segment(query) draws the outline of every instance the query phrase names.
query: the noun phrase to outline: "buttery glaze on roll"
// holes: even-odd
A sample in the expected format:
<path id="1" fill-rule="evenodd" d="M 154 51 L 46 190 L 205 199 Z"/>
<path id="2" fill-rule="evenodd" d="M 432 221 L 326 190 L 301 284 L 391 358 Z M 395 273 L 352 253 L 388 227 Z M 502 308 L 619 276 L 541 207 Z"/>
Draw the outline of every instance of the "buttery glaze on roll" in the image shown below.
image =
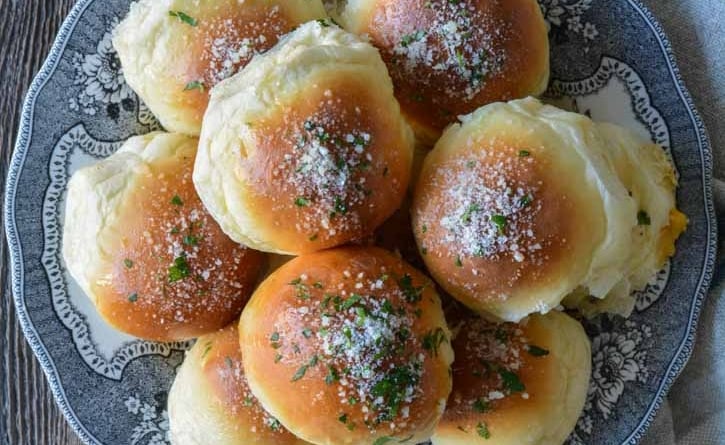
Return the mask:
<path id="1" fill-rule="evenodd" d="M 348 0 L 340 18 L 345 27 L 352 32 L 369 35 L 372 43 L 380 49 L 394 82 L 397 97 L 406 116 L 413 127 L 419 140 L 429 146 L 433 144 L 447 125 L 454 122 L 458 115 L 470 113 L 482 105 L 498 101 L 515 99 L 542 93 L 546 89 L 549 75 L 549 52 L 547 26 L 536 0 Z"/>
<path id="2" fill-rule="evenodd" d="M 680 220 L 684 218 L 675 208 L 673 169 L 658 146 L 643 142 L 625 131 L 618 149 L 603 131 L 587 117 L 546 106 L 534 99 L 486 105 L 447 130 L 426 160 L 416 190 L 412 211 L 415 238 L 430 272 L 450 294 L 473 309 L 506 321 L 518 321 L 530 313 L 545 313 L 558 306 L 566 296 L 586 295 L 586 302 L 614 298 L 606 311 L 628 314 L 634 303 L 629 291 L 641 287 L 674 251 L 674 242 L 684 228 Z M 636 168 L 642 171 L 642 179 L 632 175 Z"/>
<path id="3" fill-rule="evenodd" d="M 307 443 L 291 434 L 274 418 L 261 407 L 249 388 L 244 372 L 237 327 L 235 323 L 219 331 L 199 338 L 193 348 L 189 350 L 169 392 L 168 406 L 171 444 L 178 445 L 303 445 Z"/>
<path id="4" fill-rule="evenodd" d="M 453 388 L 443 417 L 432 438 L 432 445 L 562 445 L 574 428 L 584 406 L 591 370 L 591 355 L 589 339 L 579 323 L 565 314 L 554 311 L 544 316 L 535 315 L 518 324 L 509 323 L 495 324 L 469 314 L 451 325 L 457 333 L 453 345 L 456 360 L 453 366 Z"/>
<path id="5" fill-rule="evenodd" d="M 264 408 L 277 418 L 289 431 L 310 442 L 321 445 L 363 444 L 400 442 L 414 444 L 427 440 L 441 415 L 451 388 L 450 365 L 453 359 L 447 325 L 434 286 L 425 276 L 390 253 L 379 248 L 341 248 L 301 256 L 284 265 L 264 281 L 256 291 L 240 320 L 240 340 L 249 386 Z"/>
<path id="6" fill-rule="evenodd" d="M 119 330 L 144 339 L 163 341 L 189 339 L 221 328 L 236 318 L 252 292 L 265 261 L 264 255 L 235 243 L 225 235 L 204 208 L 194 189 L 191 177 L 198 140 L 178 134 L 152 133 L 130 139 L 112 156 L 75 173 L 69 183 L 63 241 L 63 255 L 69 271 L 106 321 Z"/>
<path id="7" fill-rule="evenodd" d="M 159 119 L 166 129 L 193 135 L 200 134 L 202 118 L 209 100 L 209 90 L 216 84 L 240 70 L 255 56 L 272 47 L 280 37 L 306 21 L 327 17 L 320 0 L 217 0 L 213 1 L 185 0 L 141 0 L 132 4 L 128 15 L 115 30 L 113 44 L 118 53 L 126 80 Z"/>
<path id="8" fill-rule="evenodd" d="M 301 254 L 333 247 L 368 236 L 400 206 L 409 183 L 413 153 L 413 135 L 400 114 L 386 69 L 375 48 L 329 22 L 312 22 L 301 26 L 267 53 L 254 59 L 242 72 L 218 85 L 212 92 L 212 99 L 205 119 L 193 179 L 203 202 L 227 234 L 237 241 L 262 251 L 284 254 Z"/>

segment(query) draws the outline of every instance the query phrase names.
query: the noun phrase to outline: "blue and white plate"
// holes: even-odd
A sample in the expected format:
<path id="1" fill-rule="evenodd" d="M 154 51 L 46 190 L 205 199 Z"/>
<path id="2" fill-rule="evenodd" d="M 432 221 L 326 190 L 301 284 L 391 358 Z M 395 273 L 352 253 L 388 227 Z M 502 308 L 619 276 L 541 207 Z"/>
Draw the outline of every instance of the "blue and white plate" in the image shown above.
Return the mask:
<path id="1" fill-rule="evenodd" d="M 125 82 L 118 59 L 111 44 L 110 31 L 127 10 L 130 0 L 80 0 L 65 22 L 45 64 L 32 85 L 25 104 L 19 136 L 8 179 L 5 215 L 12 262 L 13 290 L 18 315 L 29 342 L 42 365 L 56 399 L 72 427 L 89 444 L 128 444 L 159 445 L 168 443 L 167 392 L 188 344 L 154 344 L 117 333 L 102 321 L 67 271 L 60 253 L 67 178 L 80 167 L 112 154 L 127 137 L 159 128 L 158 122 Z M 652 15 L 635 0 L 539 0 L 551 30 L 553 80 L 547 94 L 548 100 L 602 120 L 625 125 L 661 144 L 672 156 L 679 174 L 678 206 L 690 217 L 690 227 L 678 243 L 677 255 L 637 297 L 636 310 L 630 319 L 602 317 L 585 326 L 592 340 L 593 374 L 585 410 L 568 442 L 572 444 L 637 444 L 651 422 L 666 393 L 691 354 L 698 316 L 712 275 L 716 241 L 711 185 L 711 153 L 704 129 L 674 63 L 668 41 Z"/>

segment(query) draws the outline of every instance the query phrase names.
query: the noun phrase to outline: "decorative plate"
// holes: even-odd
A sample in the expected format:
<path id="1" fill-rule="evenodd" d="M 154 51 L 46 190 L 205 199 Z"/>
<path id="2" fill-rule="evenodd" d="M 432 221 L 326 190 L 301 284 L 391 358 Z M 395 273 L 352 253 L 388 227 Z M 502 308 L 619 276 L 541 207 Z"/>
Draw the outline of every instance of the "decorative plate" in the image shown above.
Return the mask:
<path id="1" fill-rule="evenodd" d="M 21 325 L 49 380 L 53 394 L 72 427 L 86 444 L 168 444 L 167 392 L 188 343 L 158 344 L 142 341 L 118 333 L 105 324 L 67 272 L 60 253 L 65 194 L 69 176 L 80 167 L 110 155 L 127 137 L 159 128 L 158 122 L 125 82 L 118 59 L 111 44 L 110 31 L 127 10 L 130 1 L 79 0 L 65 22 L 45 64 L 30 88 L 23 112 L 20 134 L 8 177 L 5 217 L 12 262 L 13 292 Z M 678 204 L 690 219 L 689 229 L 679 241 L 676 256 L 637 297 L 635 313 L 627 320 L 615 317 L 600 317 L 587 324 L 593 351 L 593 373 L 585 410 L 568 442 L 572 444 L 635 444 L 641 439 L 672 383 L 682 370 L 691 353 L 698 316 L 712 275 L 716 241 L 711 185 L 712 158 L 705 131 L 676 68 L 667 39 L 651 14 L 635 0 L 539 0 L 548 22 L 552 47 L 552 81 L 546 97 L 551 101 L 602 120 L 623 124 L 658 142 L 671 154 L 679 173 Z"/>

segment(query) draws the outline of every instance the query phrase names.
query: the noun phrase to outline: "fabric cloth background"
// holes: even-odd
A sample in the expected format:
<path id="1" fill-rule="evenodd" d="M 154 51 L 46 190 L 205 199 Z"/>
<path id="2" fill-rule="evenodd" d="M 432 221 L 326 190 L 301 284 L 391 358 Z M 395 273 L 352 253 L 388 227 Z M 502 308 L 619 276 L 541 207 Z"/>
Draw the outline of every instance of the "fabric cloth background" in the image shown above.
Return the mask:
<path id="1" fill-rule="evenodd" d="M 725 444 L 725 260 L 725 245 L 722 241 L 725 236 L 725 0 L 643 0 L 663 26 L 670 40 L 682 75 L 708 130 L 714 157 L 714 191 L 720 236 L 718 260 L 712 287 L 702 312 L 694 352 L 687 367 L 676 382 L 641 445 L 696 445 Z"/>

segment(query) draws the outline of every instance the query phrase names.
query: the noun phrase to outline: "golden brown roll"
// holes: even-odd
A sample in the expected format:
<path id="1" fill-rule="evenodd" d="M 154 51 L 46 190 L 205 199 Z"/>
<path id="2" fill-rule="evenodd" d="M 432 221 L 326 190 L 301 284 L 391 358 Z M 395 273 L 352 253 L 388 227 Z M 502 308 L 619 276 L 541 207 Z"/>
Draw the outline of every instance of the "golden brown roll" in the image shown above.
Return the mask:
<path id="1" fill-rule="evenodd" d="M 421 142 L 432 145 L 446 126 L 455 121 L 458 115 L 470 113 L 482 105 L 498 101 L 515 99 L 542 93 L 546 89 L 549 75 L 549 48 L 546 24 L 536 0 L 348 0 L 340 19 L 347 29 L 356 33 L 369 35 L 373 44 L 379 48 L 392 76 L 397 97 L 405 114 Z"/>
<path id="2" fill-rule="evenodd" d="M 168 406 L 171 442 L 175 445 L 303 445 L 307 443 L 291 434 L 273 417 L 262 408 L 250 390 L 245 376 L 236 323 L 219 331 L 199 338 L 193 348 L 189 350 L 169 392 Z"/>
<path id="3" fill-rule="evenodd" d="M 294 434 L 312 443 L 326 445 L 382 443 L 387 438 L 413 444 L 428 439 L 442 412 L 451 387 L 450 366 L 453 358 L 449 342 L 449 334 L 439 299 L 429 279 L 387 251 L 375 248 L 342 248 L 301 256 L 282 266 L 261 284 L 243 313 L 240 323 L 240 339 L 249 386 L 264 408 Z"/>
<path id="4" fill-rule="evenodd" d="M 555 311 L 544 316 L 536 315 L 524 320 L 521 324 L 495 324 L 474 316 L 465 316 L 454 328 L 457 332 L 453 345 L 456 360 L 453 366 L 454 387 L 448 400 L 445 413 L 432 438 L 433 445 L 561 445 L 572 431 L 581 413 L 586 399 L 591 369 L 591 354 L 589 340 L 580 324 L 565 314 Z"/>
<path id="5" fill-rule="evenodd" d="M 206 116 L 194 173 L 194 182 L 205 205 L 230 237 L 258 250 L 283 254 L 301 254 L 332 247 L 366 237 L 399 207 L 409 182 L 413 150 L 413 135 L 400 114 L 386 69 L 374 47 L 328 22 L 311 22 L 301 26 L 264 55 L 257 57 L 239 74 L 221 83 L 213 90 L 211 102 Z"/>
<path id="6" fill-rule="evenodd" d="M 584 293 L 594 299 L 629 298 L 629 292 L 647 281 L 640 278 L 657 270 L 664 262 L 659 233 L 673 233 L 670 214 L 676 216 L 673 169 L 663 155 L 653 155 L 653 144 L 639 144 L 632 136 L 617 140 L 623 143 L 619 150 L 633 153 L 638 161 L 614 156 L 615 149 L 607 134 L 587 117 L 543 105 L 534 98 L 486 106 L 462 118 L 462 124 L 450 127 L 426 159 L 416 190 L 412 211 L 414 234 L 428 269 L 442 287 L 469 307 L 506 321 L 517 321 L 534 312 L 545 313 L 558 306 L 567 295 Z M 623 175 L 625 165 L 646 172 L 638 187 Z M 673 239 L 671 235 L 667 240 L 667 252 L 674 252 Z M 641 147 L 646 147 L 647 156 L 637 154 Z M 609 311 L 627 313 L 626 309 Z"/>
<path id="7" fill-rule="evenodd" d="M 202 118 L 208 103 L 210 88 L 244 67 L 254 55 L 262 53 L 273 46 L 281 36 L 307 21 L 327 17 L 320 0 L 216 0 L 212 2 L 193 0 L 141 0 L 132 4 L 128 15 L 115 30 L 113 42 L 122 64 L 125 79 L 159 119 L 166 129 L 194 135 L 200 134 Z"/>
<path id="8" fill-rule="evenodd" d="M 226 236 L 206 211 L 195 191 L 191 178 L 198 139 L 176 134 L 152 133 L 130 139 L 112 156 L 94 165 L 78 170 L 69 181 L 63 242 L 63 255 L 69 271 L 106 321 L 121 331 L 146 339 L 164 341 L 187 339 L 216 330 L 228 324 L 238 316 L 250 295 L 265 261 L 264 255 L 235 243 Z"/>

